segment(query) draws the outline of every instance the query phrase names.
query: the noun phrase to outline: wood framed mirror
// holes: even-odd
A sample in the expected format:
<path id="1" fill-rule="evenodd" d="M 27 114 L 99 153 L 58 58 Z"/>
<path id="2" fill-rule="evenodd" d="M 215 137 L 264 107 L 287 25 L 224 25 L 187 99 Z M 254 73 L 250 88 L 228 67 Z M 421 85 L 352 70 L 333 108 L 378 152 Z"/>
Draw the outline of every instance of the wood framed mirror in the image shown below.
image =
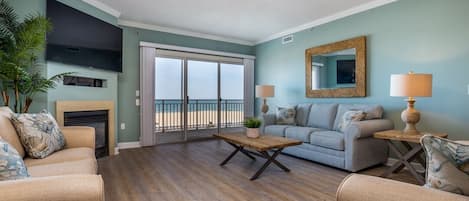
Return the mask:
<path id="1" fill-rule="evenodd" d="M 354 38 L 307 49 L 305 52 L 306 70 L 306 97 L 317 98 L 352 97 L 362 97 L 366 96 L 366 37 L 364 36 Z"/>

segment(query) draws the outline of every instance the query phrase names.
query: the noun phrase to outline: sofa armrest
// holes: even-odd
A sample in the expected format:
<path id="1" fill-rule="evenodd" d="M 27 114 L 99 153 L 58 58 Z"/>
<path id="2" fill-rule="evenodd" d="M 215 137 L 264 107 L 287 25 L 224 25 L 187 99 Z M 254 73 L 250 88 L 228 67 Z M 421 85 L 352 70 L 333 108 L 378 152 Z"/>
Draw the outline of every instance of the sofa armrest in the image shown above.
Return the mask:
<path id="1" fill-rule="evenodd" d="M 100 175 L 66 175 L 62 176 L 41 177 L 27 179 L 4 181 L 0 182 L 0 200 L 17 201 L 104 201 L 104 186 L 102 178 Z"/>
<path id="2" fill-rule="evenodd" d="M 63 127 L 61 128 L 62 132 L 64 135 L 66 143 L 66 148 L 88 147 L 94 149 L 95 149 L 95 130 L 93 127 L 79 126 L 69 126 L 67 127 Z"/>
<path id="3" fill-rule="evenodd" d="M 261 129 L 260 129 L 264 134 L 264 130 L 266 126 L 270 125 L 274 125 L 276 122 L 276 115 L 274 114 L 264 114 L 260 117 L 262 117 L 262 122 Z"/>
<path id="4" fill-rule="evenodd" d="M 346 138 L 351 139 L 357 139 L 361 138 L 372 137 L 374 133 L 379 131 L 390 130 L 394 128 L 394 125 L 392 121 L 387 119 L 376 119 L 374 120 L 369 120 L 353 122 L 346 128 L 345 133 Z"/>
<path id="5" fill-rule="evenodd" d="M 402 201 L 439 201 L 443 200 L 460 201 L 468 201 L 469 197 L 438 190 L 415 185 L 387 179 L 377 177 L 355 174 L 351 174 L 342 181 L 337 191 L 336 198 L 337 201 Z"/>

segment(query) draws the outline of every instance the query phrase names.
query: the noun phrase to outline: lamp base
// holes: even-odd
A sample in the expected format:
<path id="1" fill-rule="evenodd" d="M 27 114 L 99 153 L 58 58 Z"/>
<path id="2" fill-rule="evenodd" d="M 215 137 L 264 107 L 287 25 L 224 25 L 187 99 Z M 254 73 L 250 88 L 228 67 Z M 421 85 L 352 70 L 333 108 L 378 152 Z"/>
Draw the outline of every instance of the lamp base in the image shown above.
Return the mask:
<path id="1" fill-rule="evenodd" d="M 401 114 L 401 118 L 404 123 L 406 123 L 406 126 L 403 131 L 404 134 L 413 135 L 418 135 L 421 133 L 417 130 L 416 125 L 420 119 L 420 112 L 414 108 L 414 105 L 416 101 L 411 97 L 405 101 L 409 102 L 408 103 L 407 105 L 407 109 L 402 112 Z"/>
<path id="2" fill-rule="evenodd" d="M 265 114 L 268 112 L 269 108 L 269 107 L 266 102 L 266 100 L 264 97 L 263 102 L 263 103 L 261 107 L 261 112 Z"/>

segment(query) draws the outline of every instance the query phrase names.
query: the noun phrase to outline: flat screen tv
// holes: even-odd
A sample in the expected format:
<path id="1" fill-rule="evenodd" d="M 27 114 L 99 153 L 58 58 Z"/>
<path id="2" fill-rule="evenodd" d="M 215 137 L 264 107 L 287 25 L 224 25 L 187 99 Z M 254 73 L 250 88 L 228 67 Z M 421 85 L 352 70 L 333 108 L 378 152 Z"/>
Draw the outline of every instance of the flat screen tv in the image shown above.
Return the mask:
<path id="1" fill-rule="evenodd" d="M 57 62 L 113 71 L 122 72 L 122 29 L 113 25 L 79 11 L 55 0 L 47 0 L 47 16 L 51 21 L 54 29 L 48 34 L 47 38 L 46 59 L 49 61 L 53 61 Z"/>
<path id="2" fill-rule="evenodd" d="M 355 82 L 355 60 L 337 60 L 337 84 L 354 84 Z"/>

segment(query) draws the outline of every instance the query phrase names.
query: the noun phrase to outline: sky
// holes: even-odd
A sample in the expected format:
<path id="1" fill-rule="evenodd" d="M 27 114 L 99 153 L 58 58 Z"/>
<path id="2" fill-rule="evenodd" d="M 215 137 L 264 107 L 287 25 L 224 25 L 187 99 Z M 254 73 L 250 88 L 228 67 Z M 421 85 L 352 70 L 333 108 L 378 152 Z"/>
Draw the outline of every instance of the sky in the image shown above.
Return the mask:
<path id="1" fill-rule="evenodd" d="M 196 61 L 188 60 L 188 95 L 191 100 L 198 99 L 217 99 L 217 62 Z M 156 58 L 155 77 L 155 99 L 181 99 L 182 95 L 182 70 L 182 60 L 169 58 Z M 243 65 L 231 64 L 224 64 L 222 63 L 220 67 L 220 87 L 222 99 L 243 99 L 244 79 L 244 70 Z"/>

